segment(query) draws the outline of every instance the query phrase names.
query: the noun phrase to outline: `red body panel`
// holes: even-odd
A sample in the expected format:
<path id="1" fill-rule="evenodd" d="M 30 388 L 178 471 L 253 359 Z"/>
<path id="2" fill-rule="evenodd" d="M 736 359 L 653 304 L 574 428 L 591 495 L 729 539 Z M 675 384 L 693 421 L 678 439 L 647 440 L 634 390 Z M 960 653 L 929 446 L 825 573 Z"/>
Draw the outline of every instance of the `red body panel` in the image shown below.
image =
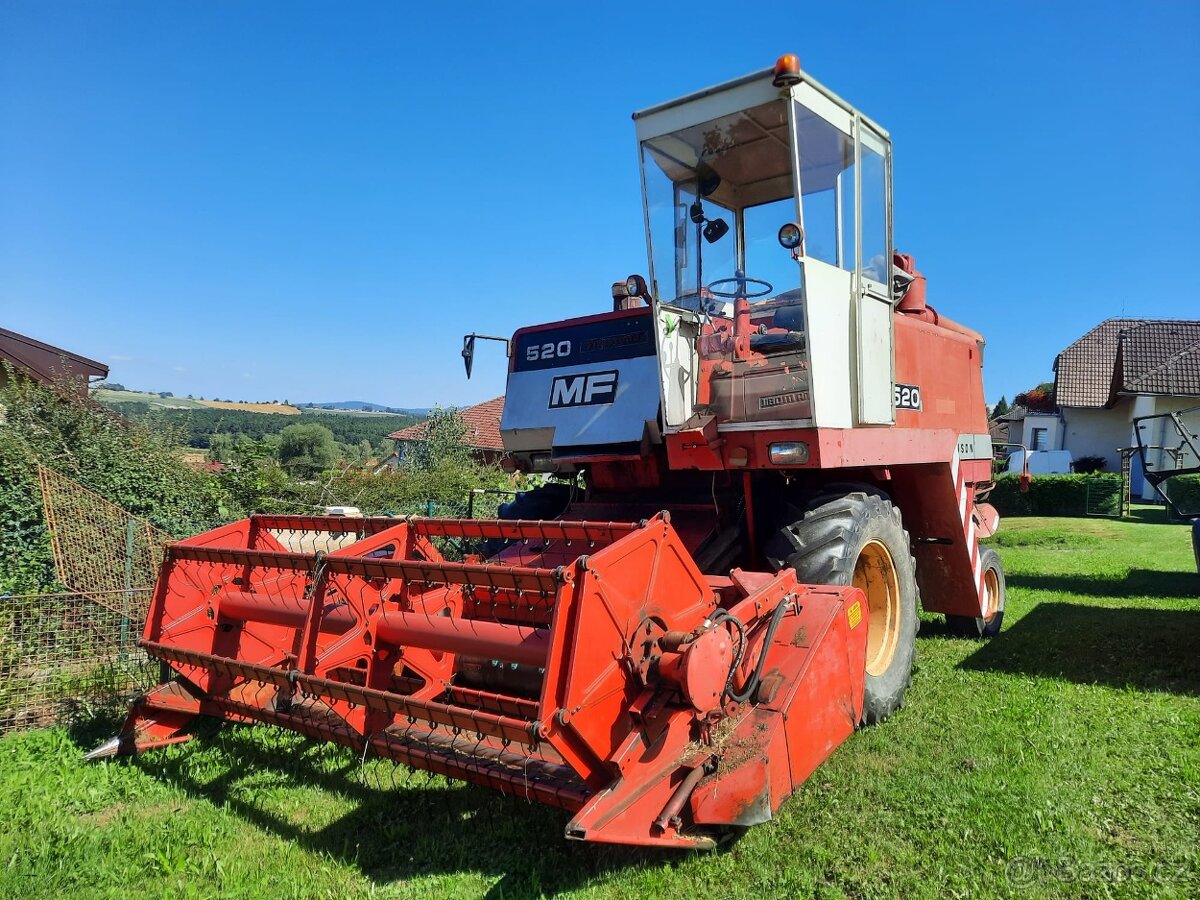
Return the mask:
<path id="1" fill-rule="evenodd" d="M 687 438 L 665 442 L 671 469 L 830 469 L 905 465 L 951 461 L 960 434 L 987 434 L 987 408 L 983 395 L 980 342 L 975 336 L 900 313 L 895 313 L 896 383 L 920 386 L 923 404 L 922 410 L 897 409 L 895 426 L 871 426 L 848 429 L 808 428 L 723 432 L 718 437 L 713 424 L 702 436 L 688 431 Z M 810 446 L 808 462 L 789 466 L 771 464 L 768 453 L 770 443 L 801 440 Z"/>

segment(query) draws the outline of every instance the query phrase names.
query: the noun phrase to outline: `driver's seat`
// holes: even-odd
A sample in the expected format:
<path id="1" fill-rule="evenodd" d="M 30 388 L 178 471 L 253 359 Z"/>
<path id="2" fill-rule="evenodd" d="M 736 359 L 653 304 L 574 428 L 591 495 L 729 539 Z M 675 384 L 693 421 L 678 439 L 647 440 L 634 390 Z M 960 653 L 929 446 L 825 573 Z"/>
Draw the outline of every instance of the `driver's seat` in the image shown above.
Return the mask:
<path id="1" fill-rule="evenodd" d="M 789 351 L 800 352 L 806 349 L 806 341 L 803 306 L 799 301 L 772 308 L 771 324 L 764 323 L 767 331 L 750 335 L 750 346 L 752 350 L 766 354 Z"/>
<path id="2" fill-rule="evenodd" d="M 788 351 L 799 352 L 806 348 L 806 338 L 803 332 L 784 330 L 776 330 L 758 334 L 751 334 L 750 339 L 750 348 L 755 351 L 766 354 Z"/>

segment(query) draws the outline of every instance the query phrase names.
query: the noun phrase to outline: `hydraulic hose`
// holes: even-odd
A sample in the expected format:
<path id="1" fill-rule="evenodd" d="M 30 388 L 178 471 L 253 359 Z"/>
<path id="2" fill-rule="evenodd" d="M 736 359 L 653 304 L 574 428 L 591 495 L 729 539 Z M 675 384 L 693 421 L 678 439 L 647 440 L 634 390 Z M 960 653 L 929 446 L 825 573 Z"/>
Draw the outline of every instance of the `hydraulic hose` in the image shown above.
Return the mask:
<path id="1" fill-rule="evenodd" d="M 792 600 L 783 600 L 776 607 L 768 624 L 760 654 L 752 674 L 740 692 L 732 691 L 732 680 L 740 662 L 742 654 L 740 649 L 731 670 L 727 690 L 728 697 L 735 702 L 742 703 L 749 699 L 757 689 L 770 645 L 774 635 L 783 617 L 792 605 Z M 737 622 L 737 626 L 742 634 L 742 649 L 745 645 L 745 626 L 732 616 L 728 616 L 730 621 Z"/>
<path id="2" fill-rule="evenodd" d="M 739 634 L 739 639 L 735 656 L 731 664 L 724 690 L 726 697 L 732 693 L 733 679 L 742 659 L 746 644 L 746 638 L 745 627 L 741 621 L 722 608 L 713 616 L 711 621 L 716 624 L 722 621 L 728 621 L 735 627 Z"/>

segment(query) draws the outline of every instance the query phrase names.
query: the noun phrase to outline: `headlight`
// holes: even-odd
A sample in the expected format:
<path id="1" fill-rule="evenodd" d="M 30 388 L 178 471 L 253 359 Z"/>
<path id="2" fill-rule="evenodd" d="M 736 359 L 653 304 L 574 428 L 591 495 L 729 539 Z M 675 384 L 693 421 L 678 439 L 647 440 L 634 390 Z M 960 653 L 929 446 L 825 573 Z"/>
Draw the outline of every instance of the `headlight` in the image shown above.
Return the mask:
<path id="1" fill-rule="evenodd" d="M 795 441 L 793 442 L 777 442 L 769 445 L 769 458 L 771 463 L 777 465 L 800 465 L 807 464 L 809 460 L 809 447 L 805 442 Z"/>

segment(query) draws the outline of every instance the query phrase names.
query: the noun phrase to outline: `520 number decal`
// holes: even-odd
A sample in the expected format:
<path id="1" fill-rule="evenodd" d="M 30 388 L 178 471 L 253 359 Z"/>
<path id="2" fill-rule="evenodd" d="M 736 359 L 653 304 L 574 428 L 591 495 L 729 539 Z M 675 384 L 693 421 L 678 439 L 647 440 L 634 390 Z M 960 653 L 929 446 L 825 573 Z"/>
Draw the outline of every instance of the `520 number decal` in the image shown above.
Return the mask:
<path id="1" fill-rule="evenodd" d="M 920 386 L 896 383 L 894 387 L 894 405 L 896 409 L 921 410 L 922 406 Z"/>
<path id="2" fill-rule="evenodd" d="M 531 345 L 526 348 L 525 355 L 526 361 L 532 362 L 567 357 L 572 353 L 572 344 L 570 340 L 563 340 L 556 343 L 552 342 Z"/>

